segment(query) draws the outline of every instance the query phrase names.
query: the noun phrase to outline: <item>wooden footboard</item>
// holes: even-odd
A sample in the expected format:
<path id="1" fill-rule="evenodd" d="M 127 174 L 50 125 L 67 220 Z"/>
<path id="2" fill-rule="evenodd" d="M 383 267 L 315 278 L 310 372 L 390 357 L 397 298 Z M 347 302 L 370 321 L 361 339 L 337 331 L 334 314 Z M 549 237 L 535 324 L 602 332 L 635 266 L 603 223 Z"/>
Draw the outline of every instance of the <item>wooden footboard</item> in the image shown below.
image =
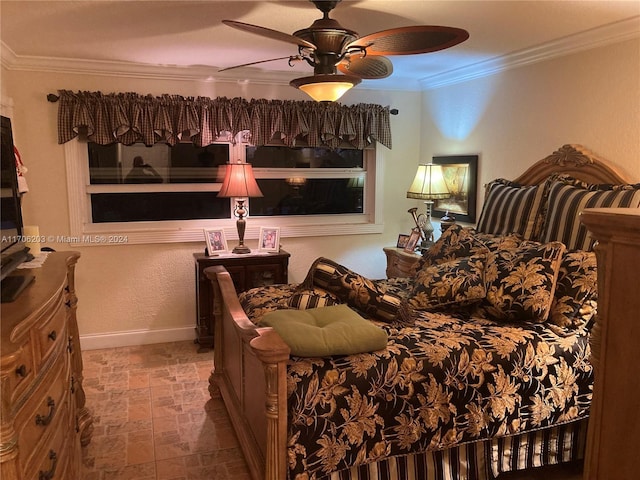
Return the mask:
<path id="1" fill-rule="evenodd" d="M 215 320 L 214 335 L 214 368 L 211 376 L 209 389 L 212 397 L 220 393 L 226 406 L 253 479 L 258 480 L 281 480 L 286 478 L 287 393 L 286 370 L 290 349 L 271 328 L 257 328 L 247 317 L 239 303 L 232 278 L 223 266 L 208 267 L 204 272 L 212 283 L 213 291 L 213 311 Z"/>

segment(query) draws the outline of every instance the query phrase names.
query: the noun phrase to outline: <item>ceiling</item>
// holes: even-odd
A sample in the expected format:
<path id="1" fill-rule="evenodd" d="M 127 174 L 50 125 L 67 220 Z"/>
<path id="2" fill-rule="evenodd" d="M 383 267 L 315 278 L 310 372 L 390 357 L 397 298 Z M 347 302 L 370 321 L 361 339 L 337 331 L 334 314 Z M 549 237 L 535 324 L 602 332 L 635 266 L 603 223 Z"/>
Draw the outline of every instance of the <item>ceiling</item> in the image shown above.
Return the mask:
<path id="1" fill-rule="evenodd" d="M 296 46 L 233 29 L 220 23 L 225 18 L 290 33 L 308 26 L 322 15 L 309 1 L 200 1 L 112 0 L 62 1 L 0 0 L 0 29 L 2 65 L 10 69 L 41 69 L 46 71 L 111 72 L 134 75 L 141 74 L 246 82 L 287 82 L 293 78 L 312 74 L 312 68 L 302 61 L 292 68 L 283 60 L 222 72 L 218 69 L 249 62 L 297 54 Z M 343 0 L 330 15 L 344 26 L 363 35 L 391 28 L 412 25 L 442 25 L 463 28 L 471 33 L 468 41 L 447 50 L 419 55 L 393 56 L 394 73 L 384 80 L 365 80 L 358 88 L 372 88 L 417 90 L 479 76 L 514 66 L 640 36 L 640 0 L 516 1 Z"/>

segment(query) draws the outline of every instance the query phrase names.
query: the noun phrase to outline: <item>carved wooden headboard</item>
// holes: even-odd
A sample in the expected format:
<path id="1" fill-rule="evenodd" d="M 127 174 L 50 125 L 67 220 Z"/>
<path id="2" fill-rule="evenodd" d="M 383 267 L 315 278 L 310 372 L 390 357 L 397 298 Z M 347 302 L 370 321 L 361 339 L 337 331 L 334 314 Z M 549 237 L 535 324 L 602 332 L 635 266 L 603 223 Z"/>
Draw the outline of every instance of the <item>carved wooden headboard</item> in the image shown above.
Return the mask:
<path id="1" fill-rule="evenodd" d="M 585 182 L 599 184 L 624 184 L 633 182 L 623 176 L 616 167 L 609 162 L 597 156 L 579 144 L 565 144 L 550 155 L 534 164 L 513 181 L 525 185 L 532 185 L 539 184 L 554 173 L 564 173 Z"/>

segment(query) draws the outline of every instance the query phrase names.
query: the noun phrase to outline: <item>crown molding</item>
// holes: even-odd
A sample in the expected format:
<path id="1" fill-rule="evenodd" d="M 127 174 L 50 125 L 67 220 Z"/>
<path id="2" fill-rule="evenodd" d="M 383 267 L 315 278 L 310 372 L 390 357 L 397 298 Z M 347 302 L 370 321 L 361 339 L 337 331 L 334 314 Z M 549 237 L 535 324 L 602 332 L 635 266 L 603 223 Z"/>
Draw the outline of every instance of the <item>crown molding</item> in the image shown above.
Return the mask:
<path id="1" fill-rule="evenodd" d="M 242 72 L 232 71 L 220 73 L 216 67 L 205 66 L 153 65 L 140 63 L 16 55 L 5 43 L 0 41 L 0 64 L 8 70 L 74 74 L 80 74 L 167 80 L 181 80 L 248 84 L 287 85 L 300 72 L 278 72 L 244 68 Z M 451 70 L 415 81 L 400 82 L 393 80 L 386 82 L 382 80 L 364 81 L 359 88 L 383 90 L 427 90 L 491 75 L 510 69 L 555 58 L 561 56 L 628 40 L 640 36 L 640 15 L 621 21 L 575 34 L 531 48 L 496 57 L 467 66 Z"/>
<path id="2" fill-rule="evenodd" d="M 624 20 L 582 32 L 534 47 L 497 57 L 421 79 L 420 83 L 423 89 L 426 90 L 459 83 L 478 78 L 492 75 L 510 69 L 552 59 L 558 57 L 629 40 L 640 36 L 640 15 Z"/>
<path id="3" fill-rule="evenodd" d="M 242 75 L 217 73 L 217 68 L 203 65 L 190 66 L 168 65 L 155 65 L 131 62 L 108 61 L 51 57 L 29 56 L 18 56 L 4 42 L 0 42 L 0 54 L 2 65 L 6 69 L 16 71 L 34 71 L 48 73 L 98 75 L 114 77 L 124 77 L 148 79 L 175 80 L 186 80 L 208 82 L 252 83 L 273 85 L 278 84 L 288 85 L 293 75 L 283 72 L 258 72 L 261 74 L 250 73 L 251 79 L 247 78 L 246 72 Z"/>

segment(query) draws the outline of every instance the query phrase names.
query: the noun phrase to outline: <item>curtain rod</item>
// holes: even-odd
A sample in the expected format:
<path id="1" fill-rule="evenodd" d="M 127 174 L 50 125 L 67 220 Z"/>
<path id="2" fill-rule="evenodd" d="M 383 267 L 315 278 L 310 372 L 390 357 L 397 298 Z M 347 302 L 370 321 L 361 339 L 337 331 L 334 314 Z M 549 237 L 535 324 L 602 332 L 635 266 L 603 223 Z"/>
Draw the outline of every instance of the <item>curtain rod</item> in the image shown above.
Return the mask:
<path id="1" fill-rule="evenodd" d="M 51 93 L 49 93 L 46 98 L 49 102 L 54 103 L 58 101 L 59 100 L 59 96 L 55 94 Z M 397 115 L 399 114 L 399 110 L 397 109 L 390 109 L 389 113 L 392 115 Z"/>

